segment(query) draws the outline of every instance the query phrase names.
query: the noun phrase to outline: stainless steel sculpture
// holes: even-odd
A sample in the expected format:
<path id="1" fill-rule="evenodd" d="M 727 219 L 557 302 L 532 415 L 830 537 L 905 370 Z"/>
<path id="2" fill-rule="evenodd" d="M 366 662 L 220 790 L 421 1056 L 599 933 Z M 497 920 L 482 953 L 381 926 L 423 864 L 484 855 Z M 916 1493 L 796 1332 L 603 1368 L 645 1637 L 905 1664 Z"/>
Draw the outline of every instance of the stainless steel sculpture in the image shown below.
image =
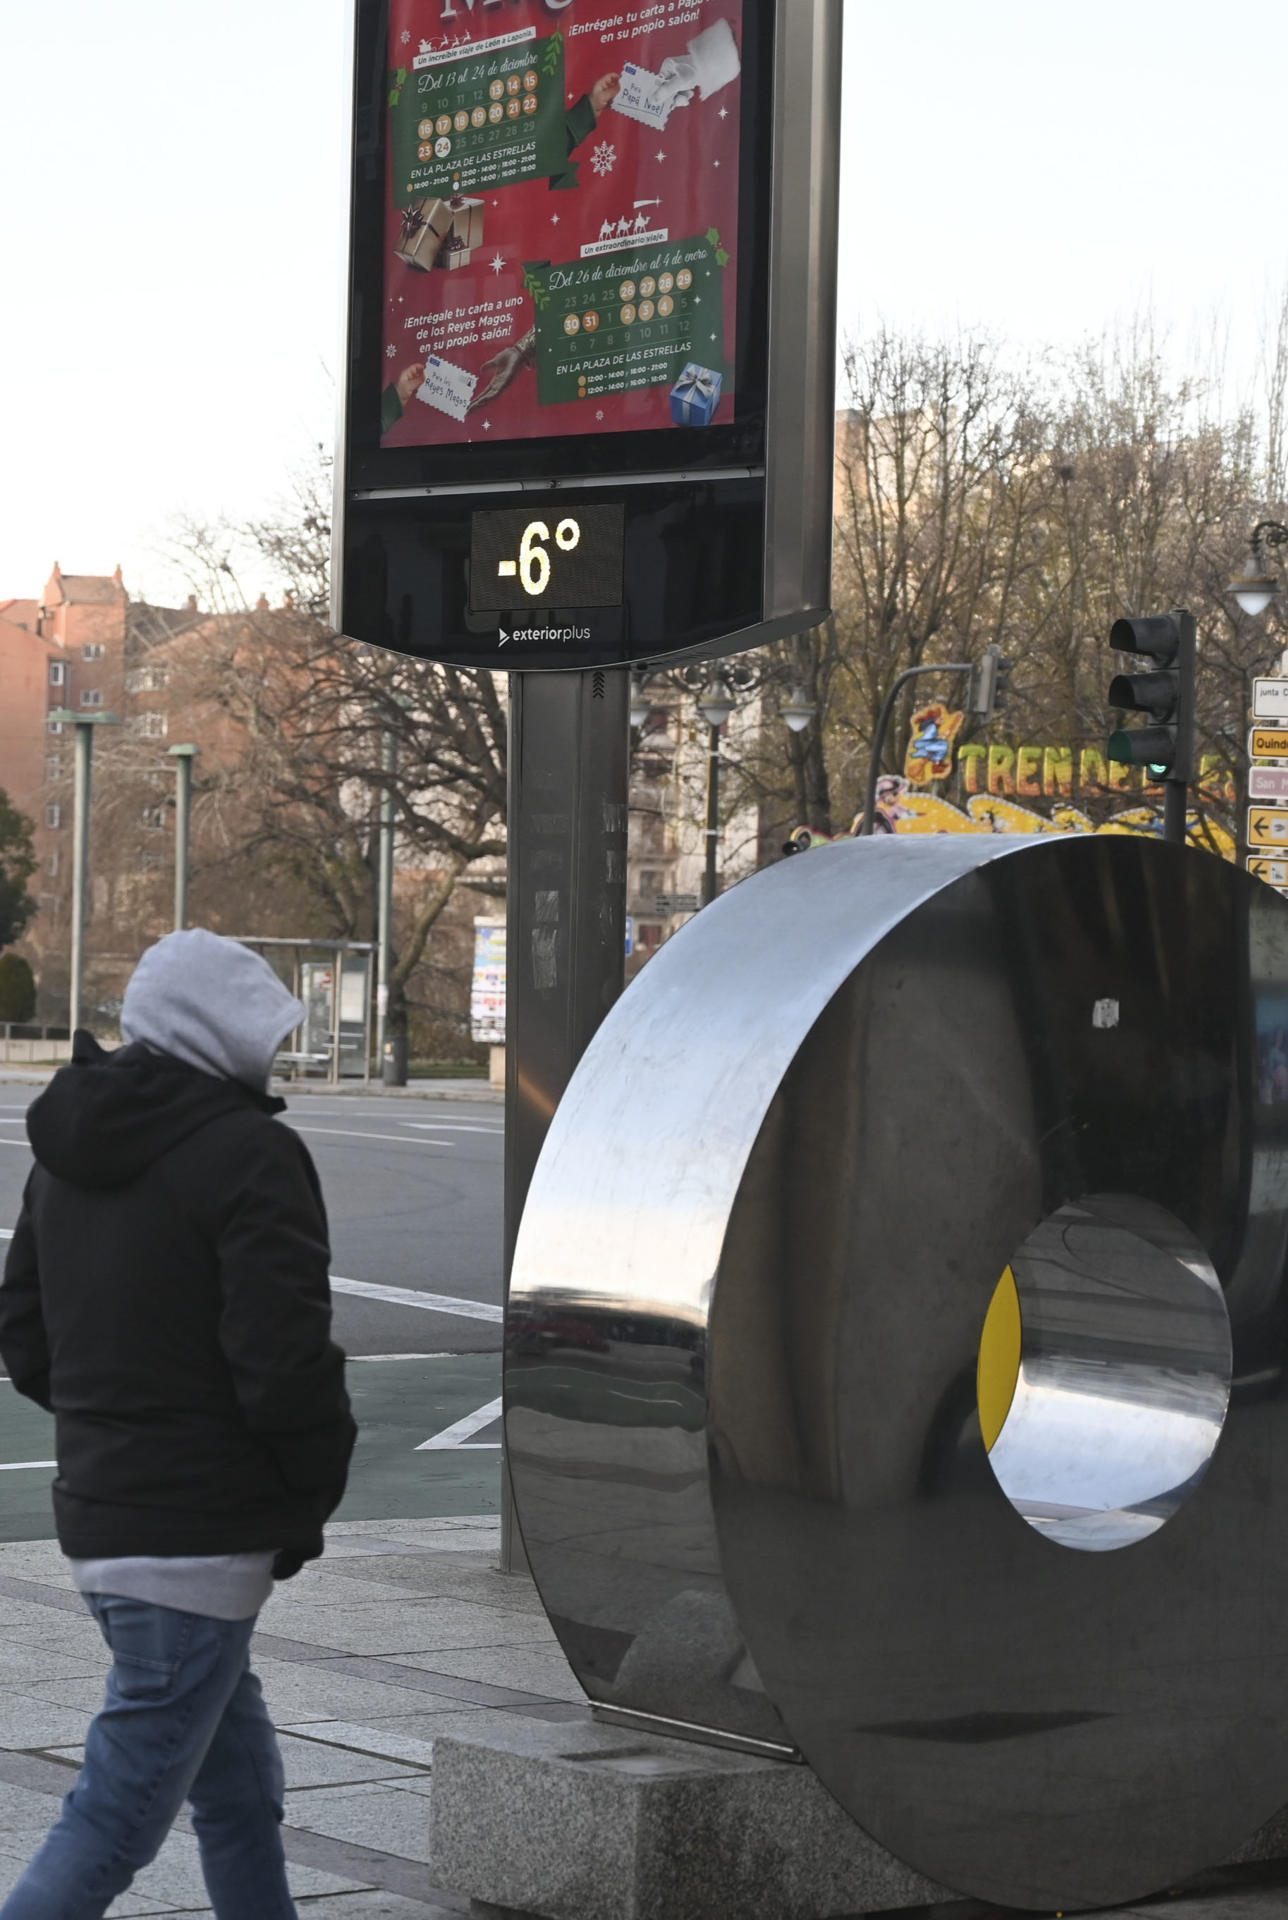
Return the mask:
<path id="1" fill-rule="evenodd" d="M 551 1620 L 587 1693 L 610 1709 L 801 1753 L 857 1821 L 887 1848 L 946 1886 L 1019 1906 L 1097 1907 L 1155 1890 L 1222 1858 L 1288 1799 L 1288 1418 L 1283 1375 L 1288 1227 L 1288 903 L 1219 859 L 1137 838 L 944 837 L 843 843 L 763 872 L 707 909 L 657 956 L 603 1023 L 560 1105 L 532 1185 L 515 1258 L 506 1352 L 507 1445 L 525 1543 Z M 981 1432 L 975 1372 L 985 1314 L 1007 1268 L 1014 1274 L 1024 1336 L 1011 1410 L 990 1454 Z"/>

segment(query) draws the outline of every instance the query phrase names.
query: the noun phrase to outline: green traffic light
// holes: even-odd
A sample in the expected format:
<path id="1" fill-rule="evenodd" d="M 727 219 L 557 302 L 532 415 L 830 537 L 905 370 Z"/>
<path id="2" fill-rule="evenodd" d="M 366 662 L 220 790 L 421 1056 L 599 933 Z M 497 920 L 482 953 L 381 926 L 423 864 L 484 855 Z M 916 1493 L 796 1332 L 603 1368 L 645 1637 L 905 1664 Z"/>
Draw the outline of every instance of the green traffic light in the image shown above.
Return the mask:
<path id="1" fill-rule="evenodd" d="M 1155 780 L 1170 777 L 1175 763 L 1173 757 L 1163 760 L 1156 758 L 1161 749 L 1174 756 L 1174 739 L 1170 727 L 1120 729 L 1111 734 L 1107 748 L 1107 758 L 1113 762 L 1144 766 Z"/>

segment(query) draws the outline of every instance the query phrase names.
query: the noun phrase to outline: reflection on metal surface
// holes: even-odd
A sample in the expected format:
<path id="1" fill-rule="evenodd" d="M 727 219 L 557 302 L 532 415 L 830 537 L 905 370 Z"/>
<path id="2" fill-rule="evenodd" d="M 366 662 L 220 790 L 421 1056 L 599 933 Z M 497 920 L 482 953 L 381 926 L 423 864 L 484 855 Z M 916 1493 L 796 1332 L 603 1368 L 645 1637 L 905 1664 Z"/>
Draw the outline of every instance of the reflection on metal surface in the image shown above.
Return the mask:
<path id="1" fill-rule="evenodd" d="M 1014 1508 L 1039 1532 L 1065 1546 L 1101 1552 L 1142 1540 L 1171 1518 L 1202 1481 L 1220 1436 L 1229 1401 L 1231 1358 L 1229 1320 L 1219 1282 L 1203 1249 L 1176 1218 L 1148 1201 L 1105 1194 L 1063 1206 L 1030 1233 L 1012 1263 L 1021 1330 L 1020 1364 L 1011 1406 L 989 1451 L 991 1469 Z"/>
<path id="2" fill-rule="evenodd" d="M 1279 1618 L 1288 1580 L 1288 1293 L 1288 1098 L 1276 1098 L 1279 1029 L 1288 1030 L 1288 904 L 1223 861 L 1143 839 L 941 838 L 848 842 L 757 875 L 709 907 L 654 958 L 599 1028 L 555 1116 L 519 1232 L 506 1337 L 507 1442 L 525 1544 L 555 1631 L 592 1699 L 747 1739 L 794 1745 L 871 1836 L 941 1884 L 1013 1906 L 1075 1909 L 1131 1900 L 1219 1860 L 1288 1798 L 1288 1643 Z M 999 1275 L 1013 1258 L 1025 1314 L 1025 1378 L 989 1465 L 976 1394 L 980 1333 Z M 998 1484 L 1019 1402 L 1065 1421 L 1060 1473 L 1030 1492 L 1045 1525 L 1027 1524 Z M 1126 1552 L 1068 1552 L 1045 1536 L 1055 1524 L 1137 1528 Z"/>

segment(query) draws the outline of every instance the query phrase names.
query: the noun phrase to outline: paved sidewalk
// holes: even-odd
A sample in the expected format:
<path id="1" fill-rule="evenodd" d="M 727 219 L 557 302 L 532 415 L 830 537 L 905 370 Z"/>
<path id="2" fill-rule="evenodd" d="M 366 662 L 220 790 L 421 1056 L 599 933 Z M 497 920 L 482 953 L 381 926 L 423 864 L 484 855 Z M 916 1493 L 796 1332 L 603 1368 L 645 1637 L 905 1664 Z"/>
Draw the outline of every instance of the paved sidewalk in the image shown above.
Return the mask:
<path id="1" fill-rule="evenodd" d="M 448 1920 L 470 1912 L 467 1899 L 431 1886 L 427 1861 L 432 1749 L 436 1734 L 481 1729 L 498 1713 L 543 1721 L 578 1721 L 583 1697 L 553 1638 L 529 1578 L 498 1573 L 499 1527 L 491 1515 L 442 1519 L 357 1521 L 329 1527 L 326 1558 L 277 1589 L 261 1617 L 255 1663 L 282 1740 L 288 1785 L 285 1837 L 292 1884 L 302 1920 Z M 78 1765 L 86 1727 L 101 1698 L 106 1656 L 97 1628 L 72 1587 L 55 1541 L 0 1544 L 0 1900 L 12 1885 L 54 1817 Z M 155 1862 L 110 1910 L 113 1915 L 210 1915 L 190 1826 L 182 1819 Z M 1288 1875 L 1279 1884 L 1172 1898 L 1116 1911 L 1149 1920 L 1286 1920 Z M 989 1910 L 974 1902 L 934 1908 L 932 1920 L 980 1920 Z"/>
<path id="2" fill-rule="evenodd" d="M 430 1889 L 428 1867 L 428 1800 L 433 1739 L 437 1733 L 475 1728 L 496 1712 L 547 1720 L 578 1717 L 582 1694 L 563 1659 L 528 1579 L 498 1573 L 498 1522 L 488 1517 L 343 1523 L 329 1527 L 326 1558 L 277 1588 L 261 1617 L 254 1660 L 281 1737 L 287 1776 L 286 1843 L 293 1889 L 304 1920 L 443 1920 L 469 1911 L 466 1899 Z M 107 1657 L 98 1630 L 72 1586 L 55 1541 L 0 1544 L 0 1900 L 54 1818 L 79 1762 L 85 1729 L 101 1698 Z M 210 1914 L 187 1819 L 111 1914 Z"/>

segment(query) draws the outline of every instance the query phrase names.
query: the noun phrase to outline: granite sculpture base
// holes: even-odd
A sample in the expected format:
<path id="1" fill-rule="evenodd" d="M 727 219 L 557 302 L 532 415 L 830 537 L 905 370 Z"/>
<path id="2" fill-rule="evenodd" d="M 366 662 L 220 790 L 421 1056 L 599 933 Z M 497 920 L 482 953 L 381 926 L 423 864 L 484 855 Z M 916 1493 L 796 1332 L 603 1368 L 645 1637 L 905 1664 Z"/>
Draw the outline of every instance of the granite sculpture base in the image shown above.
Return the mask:
<path id="1" fill-rule="evenodd" d="M 805 1766 L 602 1724 L 587 1715 L 582 1719 L 539 1725 L 498 1714 L 486 1738 L 440 1737 L 435 1741 L 429 1876 L 433 1885 L 470 1897 L 474 1920 L 839 1920 L 963 1898 L 898 1861 L 856 1826 Z M 1238 1863 L 1288 1858 L 1287 1810 L 1265 1825 L 1233 1858 Z"/>

